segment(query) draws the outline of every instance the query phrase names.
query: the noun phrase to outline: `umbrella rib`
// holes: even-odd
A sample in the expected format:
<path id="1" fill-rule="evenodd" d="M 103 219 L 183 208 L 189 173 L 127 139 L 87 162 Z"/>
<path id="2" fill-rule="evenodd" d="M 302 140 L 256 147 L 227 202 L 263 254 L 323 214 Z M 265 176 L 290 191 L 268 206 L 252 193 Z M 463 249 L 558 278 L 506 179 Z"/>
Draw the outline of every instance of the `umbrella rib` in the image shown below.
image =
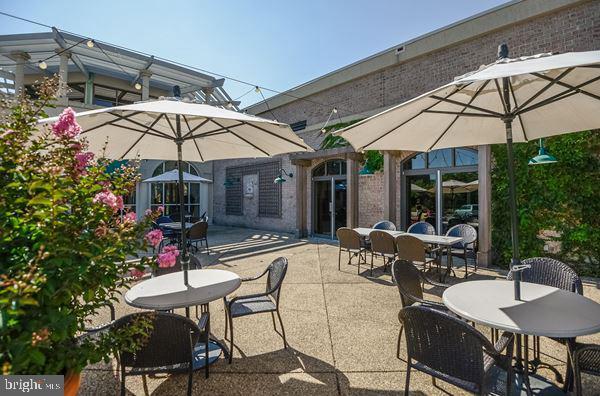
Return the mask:
<path id="1" fill-rule="evenodd" d="M 84 134 L 90 132 L 94 130 L 102 127 L 106 125 L 112 124 L 116 120 L 109 120 L 99 125 L 89 128 L 82 132 L 82 134 Z M 118 117 L 116 114 L 109 112 L 106 113 L 114 117 Z M 134 115 L 136 115 L 140 113 L 141 112 L 135 112 L 131 114 Z"/>
<path id="2" fill-rule="evenodd" d="M 496 118 L 498 118 L 499 117 L 494 115 L 488 114 L 475 113 L 463 112 L 443 111 L 439 110 L 424 110 L 423 113 L 441 114 L 452 115 L 462 116 L 473 117 Z"/>
<path id="3" fill-rule="evenodd" d="M 452 121 L 451 122 L 434 142 L 426 151 L 430 151 L 446 134 L 455 123 L 460 117 L 460 115 L 456 115 Z M 470 105 L 479 95 L 483 90 L 488 85 L 490 80 L 486 80 L 476 91 L 475 93 L 469 101 L 463 108 L 462 112 L 461 113 L 465 111 L 468 105 Z"/>
<path id="4" fill-rule="evenodd" d="M 578 93 L 591 97 L 595 99 L 600 100 L 600 96 L 594 94 L 580 89 L 580 88 L 584 86 L 592 83 L 600 79 L 600 75 L 588 81 L 577 86 L 573 86 L 567 83 L 560 81 L 556 81 L 556 84 L 569 89 L 570 90 L 574 90 Z M 536 77 L 544 79 L 551 82 L 551 78 L 548 77 L 536 72 L 537 73 L 531 73 Z"/>
<path id="5" fill-rule="evenodd" d="M 211 134 L 219 132 L 223 132 L 226 130 L 222 127 L 219 128 L 214 130 L 203 132 L 197 135 L 187 135 L 183 137 L 184 140 L 195 139 L 201 137 L 209 136 Z M 230 125 L 229 128 L 232 128 L 240 126 L 245 124 L 243 122 L 239 122 L 241 123 Z M 214 123 L 214 120 L 210 120 L 213 121 Z"/>
<path id="6" fill-rule="evenodd" d="M 564 71 L 558 76 L 554 79 L 553 79 L 546 85 L 536 93 L 520 105 L 516 106 L 515 110 L 513 111 L 517 112 L 528 105 L 530 103 L 538 97 L 543 93 L 553 86 L 560 80 L 572 71 L 575 69 L 573 68 L 569 68 Z"/>
<path id="7" fill-rule="evenodd" d="M 242 121 L 242 124 L 250 126 L 260 130 L 270 135 L 278 138 L 294 145 L 299 147 L 303 149 L 307 149 L 309 147 L 306 145 L 304 145 L 296 142 L 292 140 L 279 135 L 259 126 L 255 125 L 251 123 Z"/>
<path id="8" fill-rule="evenodd" d="M 131 118 L 121 116 L 116 114 L 110 113 L 112 115 L 118 118 L 118 119 L 113 122 L 115 122 L 121 120 L 129 122 L 137 126 L 139 126 L 143 128 L 148 128 L 147 126 L 139 122 L 129 119 Z M 158 135 L 170 140 L 173 140 L 173 138 L 167 134 L 164 133 L 153 128 L 151 128 L 146 131 L 150 131 L 154 132 L 155 136 Z M 156 118 L 159 119 L 166 114 L 163 113 Z M 155 126 L 155 123 L 151 124 Z M 113 123 L 113 125 L 115 125 L 116 126 L 117 125 Z M 133 116 L 134 114 L 130 115 Z"/>
<path id="9" fill-rule="evenodd" d="M 140 142 L 142 138 L 146 136 L 147 132 L 159 121 L 162 116 L 162 113 L 160 116 L 155 119 L 151 125 L 147 128 L 146 132 L 141 135 L 120 157 L 120 159 L 123 159 L 125 155 L 126 155 Z"/>
<path id="10" fill-rule="evenodd" d="M 517 102 L 516 95 L 515 95 L 512 83 L 509 78 L 509 89 L 515 106 L 515 110 L 519 108 L 519 104 Z M 523 121 L 520 114 L 515 115 L 518 119 L 522 130 L 523 136 L 526 142 L 530 141 L 529 140 L 527 136 Z"/>
<path id="11" fill-rule="evenodd" d="M 147 131 L 137 129 L 122 125 L 115 124 L 113 123 L 119 120 L 115 120 L 110 123 L 112 126 L 124 129 L 143 134 L 145 133 L 152 136 L 167 140 L 173 140 L 170 138 L 166 138 L 162 135 L 161 135 Z"/>
<path id="12" fill-rule="evenodd" d="M 486 113 L 494 115 L 498 117 L 502 116 L 502 114 L 494 111 L 477 106 L 475 106 L 463 103 L 464 102 L 457 101 L 447 98 L 440 97 L 436 95 L 432 95 L 431 98 L 437 99 L 441 101 L 457 105 L 458 106 L 465 106 L 468 108 Z"/>
<path id="13" fill-rule="evenodd" d="M 228 132 L 234 135 L 234 136 L 248 144 L 257 150 L 261 152 L 267 156 L 270 156 L 270 154 L 254 144 L 249 141 L 231 130 L 227 127 L 223 126 L 213 119 L 212 122 L 218 125 L 223 128 Z"/>
<path id="14" fill-rule="evenodd" d="M 207 118 L 195 127 L 191 129 L 185 134 L 184 134 L 182 138 L 185 139 L 195 131 L 203 126 L 210 121 L 210 118 Z M 187 120 L 186 120 L 186 124 L 187 124 Z M 189 125 L 188 123 L 188 127 L 189 129 Z M 185 118 L 184 116 L 184 119 L 187 119 Z"/>
<path id="15" fill-rule="evenodd" d="M 507 107 L 507 103 L 505 103 L 499 84 L 498 79 L 494 79 L 494 81 L 497 91 L 498 94 L 504 110 L 505 114 L 509 114 L 510 113 L 510 109 Z"/>
<path id="16" fill-rule="evenodd" d="M 201 153 L 200 149 L 196 140 L 193 140 L 194 143 L 199 155 L 202 162 L 204 162 L 204 159 Z"/>
<path id="17" fill-rule="evenodd" d="M 596 81 L 600 80 L 600 76 L 597 77 L 575 86 L 571 86 L 566 84 L 569 89 L 544 100 L 519 111 L 519 114 L 534 110 L 545 105 L 561 100 L 574 95 L 578 93 L 586 94 L 596 99 L 600 100 L 600 97 L 579 89 L 584 86 L 592 83 Z M 565 83 L 557 82 L 558 85 L 564 86 Z M 546 79 L 544 75 L 542 78 Z"/>
<path id="18" fill-rule="evenodd" d="M 366 144 L 361 147 L 363 149 L 371 145 L 385 137 L 397 129 L 401 127 L 407 123 L 411 121 L 425 112 L 429 111 L 430 109 L 439 104 L 442 100 L 438 100 L 438 101 L 426 108 L 422 110 L 413 116 L 390 129 L 375 139 Z M 463 86 L 455 89 L 453 92 L 449 93 L 446 97 L 447 98 L 451 96 L 465 88 L 470 85 L 470 83 Z"/>
<path id="19" fill-rule="evenodd" d="M 172 131 L 174 136 L 177 136 L 177 133 L 170 120 L 167 114 L 166 116 L 166 113 L 162 113 L 164 114 L 168 124 Z"/>

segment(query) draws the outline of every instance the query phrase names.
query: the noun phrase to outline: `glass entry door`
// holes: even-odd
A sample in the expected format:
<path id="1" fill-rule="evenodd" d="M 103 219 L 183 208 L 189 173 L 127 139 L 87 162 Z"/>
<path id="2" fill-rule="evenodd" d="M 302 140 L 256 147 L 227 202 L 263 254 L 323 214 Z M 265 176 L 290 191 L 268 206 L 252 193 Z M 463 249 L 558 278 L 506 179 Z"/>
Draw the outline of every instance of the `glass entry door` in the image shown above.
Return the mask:
<path id="1" fill-rule="evenodd" d="M 345 178 L 336 177 L 313 179 L 313 234 L 315 235 L 335 239 L 335 234 L 337 229 L 346 225 L 346 198 L 347 200 L 346 190 L 347 186 Z"/>

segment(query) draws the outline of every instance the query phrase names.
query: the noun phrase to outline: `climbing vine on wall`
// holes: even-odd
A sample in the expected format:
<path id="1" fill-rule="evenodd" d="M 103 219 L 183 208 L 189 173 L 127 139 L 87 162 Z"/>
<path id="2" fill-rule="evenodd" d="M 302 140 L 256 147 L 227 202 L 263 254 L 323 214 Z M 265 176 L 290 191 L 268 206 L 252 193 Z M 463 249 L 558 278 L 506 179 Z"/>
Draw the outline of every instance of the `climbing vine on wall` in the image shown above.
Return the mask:
<path id="1" fill-rule="evenodd" d="M 341 136 L 334 136 L 332 132 L 346 127 L 360 121 L 359 119 L 348 122 L 340 123 L 330 125 L 323 128 L 325 131 L 325 137 L 320 146 L 320 149 L 329 149 L 348 146 L 349 143 Z M 377 172 L 383 170 L 383 156 L 378 150 L 367 150 L 364 154 L 364 161 L 362 165 L 371 173 Z"/>
<path id="2" fill-rule="evenodd" d="M 532 166 L 528 166 L 528 160 L 537 154 L 538 142 L 514 145 L 516 162 L 517 192 L 521 257 L 550 256 L 568 263 L 574 267 L 580 275 L 600 276 L 600 130 L 551 137 L 545 140 L 546 150 L 558 159 L 558 163 Z M 506 145 L 497 145 L 492 148 L 493 159 L 492 176 L 492 235 L 496 264 L 507 268 L 511 255 L 510 223 L 509 212 Z M 543 247 L 547 244 L 559 247 L 554 251 L 546 252 Z"/>

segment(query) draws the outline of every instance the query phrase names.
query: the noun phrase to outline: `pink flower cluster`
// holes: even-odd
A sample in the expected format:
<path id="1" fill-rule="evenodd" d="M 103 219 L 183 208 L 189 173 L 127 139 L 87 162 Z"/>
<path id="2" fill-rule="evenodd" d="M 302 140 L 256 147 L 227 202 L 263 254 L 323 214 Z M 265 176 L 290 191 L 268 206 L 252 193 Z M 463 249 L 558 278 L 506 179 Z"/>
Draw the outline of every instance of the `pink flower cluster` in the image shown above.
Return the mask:
<path id="1" fill-rule="evenodd" d="M 179 255 L 179 251 L 176 246 L 170 245 L 164 248 L 162 253 L 159 253 L 157 259 L 159 268 L 169 268 L 175 266 L 177 258 Z"/>
<path id="2" fill-rule="evenodd" d="M 55 136 L 59 138 L 70 139 L 74 138 L 81 133 L 81 128 L 76 121 L 75 116 L 75 111 L 71 107 L 65 108 L 59 117 L 57 122 L 52 125 L 52 130 Z"/>
<path id="3" fill-rule="evenodd" d="M 131 275 L 136 278 L 140 278 L 144 276 L 145 272 L 140 270 L 136 268 L 131 268 L 130 271 Z"/>
<path id="4" fill-rule="evenodd" d="M 135 212 L 128 212 L 124 215 L 123 220 L 126 223 L 132 223 L 136 221 L 137 217 L 137 216 Z"/>
<path id="5" fill-rule="evenodd" d="M 161 230 L 157 229 L 149 232 L 145 235 L 145 239 L 146 239 L 148 243 L 154 247 L 156 247 L 159 245 L 163 238 L 163 234 Z"/>
<path id="6" fill-rule="evenodd" d="M 122 210 L 124 206 L 123 202 L 123 198 L 120 196 L 115 196 L 111 191 L 105 190 L 96 194 L 94 198 L 93 197 L 93 202 L 96 203 L 100 202 L 113 209 L 115 212 L 120 209 Z"/>
<path id="7" fill-rule="evenodd" d="M 84 175 L 86 172 L 86 168 L 89 164 L 92 159 L 93 159 L 94 155 L 92 152 L 80 152 L 76 154 L 75 155 L 75 169 L 76 173 L 80 175 Z"/>

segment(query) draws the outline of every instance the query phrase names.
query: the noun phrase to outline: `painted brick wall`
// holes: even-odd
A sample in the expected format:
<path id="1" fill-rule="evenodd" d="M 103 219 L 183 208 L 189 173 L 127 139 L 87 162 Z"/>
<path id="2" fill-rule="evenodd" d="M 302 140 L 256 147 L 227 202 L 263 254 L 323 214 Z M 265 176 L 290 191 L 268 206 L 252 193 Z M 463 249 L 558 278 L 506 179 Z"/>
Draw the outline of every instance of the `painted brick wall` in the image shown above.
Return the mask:
<path id="1" fill-rule="evenodd" d="M 383 202 L 382 198 L 383 194 L 383 172 L 379 172 L 371 175 L 359 175 L 359 227 L 371 227 L 377 222 L 383 219 Z"/>

